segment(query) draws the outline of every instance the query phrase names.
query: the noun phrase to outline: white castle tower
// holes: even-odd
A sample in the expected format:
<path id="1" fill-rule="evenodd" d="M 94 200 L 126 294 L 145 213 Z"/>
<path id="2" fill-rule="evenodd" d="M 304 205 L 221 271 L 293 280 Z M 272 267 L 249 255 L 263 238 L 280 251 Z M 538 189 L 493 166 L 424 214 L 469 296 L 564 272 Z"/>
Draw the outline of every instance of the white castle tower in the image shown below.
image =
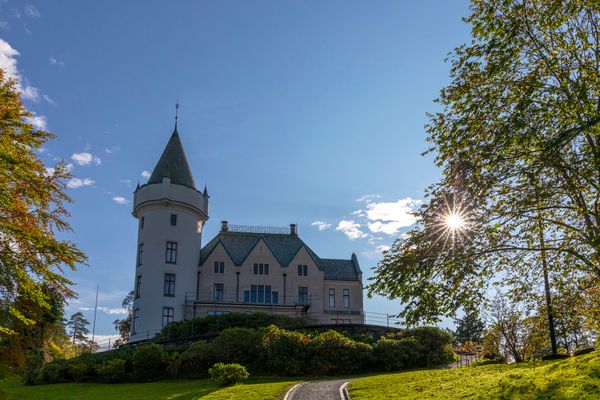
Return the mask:
<path id="1" fill-rule="evenodd" d="M 184 152 L 177 129 L 177 114 L 175 127 L 169 141 L 147 183 L 137 187 L 134 193 L 133 216 L 138 219 L 138 241 L 134 293 L 133 316 L 130 340 L 135 341 L 150 338 L 160 331 L 163 326 L 172 321 L 183 319 L 186 292 L 196 292 L 199 257 L 201 246 L 202 229 L 208 217 L 208 205 L 209 197 L 205 186 L 203 193 L 198 191 Z"/>

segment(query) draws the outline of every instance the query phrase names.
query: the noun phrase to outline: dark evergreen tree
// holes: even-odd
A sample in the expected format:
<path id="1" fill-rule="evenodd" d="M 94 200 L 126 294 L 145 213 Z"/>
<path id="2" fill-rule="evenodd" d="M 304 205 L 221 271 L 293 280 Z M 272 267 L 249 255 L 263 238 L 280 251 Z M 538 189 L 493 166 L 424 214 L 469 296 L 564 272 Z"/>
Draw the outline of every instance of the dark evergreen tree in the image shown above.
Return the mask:
<path id="1" fill-rule="evenodd" d="M 457 326 L 456 331 L 454 334 L 454 341 L 458 344 L 462 344 L 469 342 L 479 343 L 481 341 L 485 327 L 485 323 L 481 320 L 475 312 L 469 312 L 462 318 L 455 320 Z"/>
<path id="2" fill-rule="evenodd" d="M 87 345 L 89 341 L 86 335 L 89 333 L 89 329 L 86 327 L 90 324 L 81 312 L 77 312 L 71 316 L 69 320 L 66 324 L 69 333 L 72 338 L 73 344 L 83 344 Z"/>

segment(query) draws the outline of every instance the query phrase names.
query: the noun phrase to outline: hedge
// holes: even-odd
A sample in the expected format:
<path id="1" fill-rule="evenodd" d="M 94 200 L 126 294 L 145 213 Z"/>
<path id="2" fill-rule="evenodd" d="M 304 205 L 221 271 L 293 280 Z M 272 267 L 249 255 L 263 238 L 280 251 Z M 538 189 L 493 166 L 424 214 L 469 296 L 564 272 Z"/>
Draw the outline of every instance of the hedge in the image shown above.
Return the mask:
<path id="1" fill-rule="evenodd" d="M 373 371 L 395 371 L 408 368 L 428 366 L 452 361 L 451 338 L 448 334 L 436 328 L 416 328 L 383 337 L 372 345 L 356 340 L 332 330 L 317 334 L 308 334 L 285 330 L 273 325 L 257 329 L 239 328 L 224 329 L 214 340 L 192 342 L 181 354 L 172 351 L 168 353 L 162 345 L 151 344 L 104 353 L 88 354 L 72 360 L 47 363 L 38 376 L 37 383 L 72 382 L 115 382 L 148 381 L 175 378 L 207 378 L 211 366 L 220 363 L 233 363 L 242 365 L 253 375 L 335 375 L 361 373 Z"/>

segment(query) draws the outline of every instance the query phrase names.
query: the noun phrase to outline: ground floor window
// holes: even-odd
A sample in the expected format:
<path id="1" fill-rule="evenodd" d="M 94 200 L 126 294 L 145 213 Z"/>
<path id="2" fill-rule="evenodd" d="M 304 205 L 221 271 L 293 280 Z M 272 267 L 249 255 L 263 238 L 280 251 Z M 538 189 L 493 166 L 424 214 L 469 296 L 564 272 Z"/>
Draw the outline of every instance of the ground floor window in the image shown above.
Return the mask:
<path id="1" fill-rule="evenodd" d="M 308 304 L 308 287 L 300 286 L 298 288 L 298 304 L 300 305 L 304 305 Z"/>
<path id="2" fill-rule="evenodd" d="M 271 285 L 262 285 L 252 284 L 250 290 L 244 290 L 244 303 L 267 304 L 278 304 L 278 291 L 272 291 Z"/>
<path id="3" fill-rule="evenodd" d="M 173 322 L 174 318 L 174 308 L 172 307 L 163 307 L 162 320 L 162 325 L 163 327 L 169 324 L 169 323 Z"/>
<path id="4" fill-rule="evenodd" d="M 139 320 L 139 309 L 135 309 L 133 313 L 132 324 L 132 334 L 136 334 Z"/>
<path id="5" fill-rule="evenodd" d="M 214 284 L 213 301 L 218 302 L 222 302 L 224 298 L 224 284 L 220 283 L 216 283 Z"/>

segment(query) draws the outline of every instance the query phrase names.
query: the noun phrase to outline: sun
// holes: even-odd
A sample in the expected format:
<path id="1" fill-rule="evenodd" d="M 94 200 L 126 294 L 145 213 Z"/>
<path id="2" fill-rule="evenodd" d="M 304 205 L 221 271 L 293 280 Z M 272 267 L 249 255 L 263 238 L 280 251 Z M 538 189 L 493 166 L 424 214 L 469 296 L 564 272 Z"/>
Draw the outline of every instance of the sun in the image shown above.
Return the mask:
<path id="1" fill-rule="evenodd" d="M 455 213 L 451 212 L 443 217 L 443 221 L 447 228 L 454 231 L 463 229 L 465 226 L 465 221 L 462 215 Z"/>

